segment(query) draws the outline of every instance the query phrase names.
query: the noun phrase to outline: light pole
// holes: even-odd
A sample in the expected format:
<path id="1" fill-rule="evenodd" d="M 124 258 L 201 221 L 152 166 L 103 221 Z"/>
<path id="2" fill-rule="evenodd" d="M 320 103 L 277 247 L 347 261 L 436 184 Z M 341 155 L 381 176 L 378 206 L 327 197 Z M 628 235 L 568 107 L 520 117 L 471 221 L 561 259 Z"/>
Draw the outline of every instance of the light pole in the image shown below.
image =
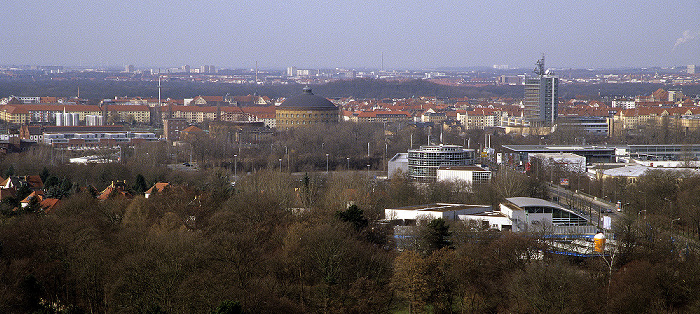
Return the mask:
<path id="1" fill-rule="evenodd" d="M 350 158 L 348 157 L 346 157 L 347 163 L 347 170 L 351 169 L 349 167 L 349 162 Z"/>
<path id="2" fill-rule="evenodd" d="M 282 172 L 282 168 L 281 163 L 282 165 L 281 161 L 282 163 L 282 158 L 279 158 L 279 164 L 280 172 Z"/>
<path id="3" fill-rule="evenodd" d="M 367 165 L 367 171 L 368 177 L 370 174 L 370 166 L 372 165 L 368 164 Z"/>
<path id="4" fill-rule="evenodd" d="M 328 173 L 329 169 L 329 155 L 330 154 L 326 153 L 326 173 Z"/>
<path id="5" fill-rule="evenodd" d="M 234 177 L 237 177 L 237 156 L 239 155 L 235 154 L 234 157 L 235 162 L 234 163 Z"/>
<path id="6" fill-rule="evenodd" d="M 287 164 L 288 172 L 290 172 L 291 174 L 290 165 L 290 157 L 289 155 L 287 146 L 285 146 L 285 153 L 287 157 Z"/>
<path id="7" fill-rule="evenodd" d="M 384 170 L 388 170 L 385 168 L 387 167 L 388 149 L 388 144 L 385 138 L 385 152 L 383 160 L 383 166 Z"/>

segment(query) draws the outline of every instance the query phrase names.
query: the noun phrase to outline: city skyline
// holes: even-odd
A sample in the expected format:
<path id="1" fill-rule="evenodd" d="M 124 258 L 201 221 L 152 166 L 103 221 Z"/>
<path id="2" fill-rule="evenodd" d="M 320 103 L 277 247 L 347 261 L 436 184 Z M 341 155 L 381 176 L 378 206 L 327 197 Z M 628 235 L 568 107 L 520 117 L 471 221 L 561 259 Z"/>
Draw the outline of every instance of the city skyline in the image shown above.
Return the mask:
<path id="1" fill-rule="evenodd" d="M 197 3 L 175 1 L 166 7 L 159 4 L 127 1 L 98 4 L 65 0 L 48 3 L 10 1 L 5 10 L 10 13 L 0 23 L 4 31 L 0 38 L 6 45 L 0 54 L 0 64 L 26 64 L 80 66 L 112 66 L 127 65 L 161 67 L 189 64 L 236 68 L 254 68 L 257 61 L 260 68 L 330 68 L 334 67 L 365 68 L 406 69 L 508 65 L 512 68 L 529 68 L 543 52 L 547 55 L 548 65 L 555 68 L 608 68 L 669 66 L 700 63 L 700 27 L 687 23 L 700 13 L 700 6 L 694 1 L 666 1 L 643 3 L 629 1 L 543 4 L 535 1 L 510 2 L 496 1 L 485 6 L 457 1 L 445 1 L 439 6 L 418 1 L 343 2 L 339 1 L 270 1 L 262 3 L 225 2 Z"/>

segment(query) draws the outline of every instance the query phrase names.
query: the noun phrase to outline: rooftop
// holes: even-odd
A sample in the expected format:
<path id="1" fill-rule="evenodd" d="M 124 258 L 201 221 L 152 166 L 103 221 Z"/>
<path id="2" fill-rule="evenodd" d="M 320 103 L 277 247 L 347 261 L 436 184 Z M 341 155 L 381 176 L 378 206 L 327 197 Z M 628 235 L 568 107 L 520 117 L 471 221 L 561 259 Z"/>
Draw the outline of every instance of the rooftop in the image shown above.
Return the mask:
<path id="1" fill-rule="evenodd" d="M 554 153 L 539 153 L 533 154 L 533 156 L 537 156 L 545 158 L 559 158 L 576 159 L 585 158 L 585 157 L 572 153 L 565 153 L 558 152 Z"/>
<path id="2" fill-rule="evenodd" d="M 429 204 L 417 205 L 403 207 L 392 209 L 393 210 L 429 211 L 443 212 L 460 210 L 469 209 L 490 208 L 490 206 L 484 205 L 472 205 L 460 204 L 438 203 Z"/>
<path id="3" fill-rule="evenodd" d="M 489 171 L 485 169 L 478 166 L 440 166 L 439 165 L 438 170 L 447 170 L 466 171 Z"/>
<path id="4" fill-rule="evenodd" d="M 613 150 L 617 147 L 611 146 L 598 146 L 592 145 L 578 146 L 565 146 L 543 145 L 503 145 L 503 148 L 513 151 L 534 152 L 544 152 L 548 151 L 552 152 L 573 151 L 586 151 L 609 150 Z"/>
<path id="5" fill-rule="evenodd" d="M 301 95 L 294 96 L 287 99 L 279 106 L 279 108 L 286 109 L 290 108 L 297 109 L 311 109 L 320 110 L 337 109 L 337 107 L 327 99 L 313 94 L 311 88 L 306 87 Z"/>
<path id="6" fill-rule="evenodd" d="M 541 199 L 537 198 L 523 197 L 512 197 L 505 199 L 509 202 L 516 206 L 521 208 L 530 207 L 550 207 L 557 208 L 568 211 L 568 210 L 557 204 Z"/>

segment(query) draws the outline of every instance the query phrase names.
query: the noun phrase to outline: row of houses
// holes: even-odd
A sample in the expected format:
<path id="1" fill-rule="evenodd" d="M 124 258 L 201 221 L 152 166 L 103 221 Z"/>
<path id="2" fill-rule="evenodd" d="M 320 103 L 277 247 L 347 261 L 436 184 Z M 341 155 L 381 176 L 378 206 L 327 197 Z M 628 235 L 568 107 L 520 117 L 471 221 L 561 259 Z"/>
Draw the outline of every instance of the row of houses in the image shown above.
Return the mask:
<path id="1" fill-rule="evenodd" d="M 100 106 L 107 105 L 145 105 L 151 107 L 158 107 L 166 105 L 174 105 L 215 106 L 267 106 L 272 104 L 273 100 L 266 96 L 255 95 L 235 96 L 204 96 L 200 95 L 192 98 L 174 99 L 168 98 L 160 100 L 153 97 L 117 97 L 100 100 Z M 83 104 L 87 104 L 89 100 L 76 97 L 29 96 L 10 96 L 0 99 L 0 105 L 35 104 L 51 104 L 58 103 L 68 105 Z"/>
<path id="2" fill-rule="evenodd" d="M 5 179 L 0 178 L 3 181 L 0 184 L 0 200 L 4 200 L 11 197 L 22 197 L 20 204 L 21 208 L 26 208 L 32 204 L 36 204 L 38 210 L 49 212 L 59 205 L 60 200 L 56 198 L 50 198 L 45 196 L 44 185 L 43 181 L 39 175 L 30 175 L 28 176 L 10 176 Z M 18 195 L 21 193 L 26 193 L 29 192 L 28 195 Z M 15 211 L 19 209 L 15 207 Z"/>
<path id="3" fill-rule="evenodd" d="M 11 176 L 5 179 L 0 178 L 0 200 L 4 200 L 11 197 L 23 197 L 20 202 L 20 207 L 14 209 L 14 211 L 27 208 L 33 204 L 37 207 L 32 209 L 48 213 L 61 205 L 61 199 L 47 196 L 44 183 L 40 176 L 36 175 L 29 175 L 27 176 Z M 101 191 L 95 189 L 94 187 L 88 186 L 87 189 L 93 190 L 98 200 L 103 201 L 110 199 L 133 199 L 135 195 L 125 181 L 112 181 L 111 184 Z M 148 198 L 157 193 L 162 193 L 169 190 L 173 187 L 167 182 L 157 182 L 150 188 L 144 192 L 144 197 Z M 23 193 L 28 195 L 24 196 Z"/>
<path id="4" fill-rule="evenodd" d="M 502 108 L 476 108 L 469 110 L 447 110 L 437 111 L 432 108 L 422 111 L 417 112 L 405 111 L 387 111 L 383 110 L 354 112 L 348 111 L 343 111 L 344 120 L 354 122 L 412 122 L 435 123 L 442 123 L 446 121 L 452 121 L 460 123 L 466 129 L 483 129 L 501 126 L 508 121 L 506 117 L 519 116 L 523 110 L 514 106 Z"/>
<path id="5" fill-rule="evenodd" d="M 274 127 L 274 107 L 253 107 L 219 106 L 212 107 L 201 106 L 170 105 L 159 107 L 150 107 L 146 105 L 80 105 L 56 103 L 52 104 L 22 104 L 0 105 L 0 120 L 6 122 L 20 125 L 25 124 L 59 124 L 57 117 L 62 114 L 75 114 L 79 125 L 86 125 L 90 116 L 102 116 L 100 120 L 109 124 L 127 122 L 132 122 L 142 124 L 161 124 L 163 119 L 174 118 L 184 119 L 190 124 L 198 124 L 207 121 L 263 121 L 270 127 Z"/>

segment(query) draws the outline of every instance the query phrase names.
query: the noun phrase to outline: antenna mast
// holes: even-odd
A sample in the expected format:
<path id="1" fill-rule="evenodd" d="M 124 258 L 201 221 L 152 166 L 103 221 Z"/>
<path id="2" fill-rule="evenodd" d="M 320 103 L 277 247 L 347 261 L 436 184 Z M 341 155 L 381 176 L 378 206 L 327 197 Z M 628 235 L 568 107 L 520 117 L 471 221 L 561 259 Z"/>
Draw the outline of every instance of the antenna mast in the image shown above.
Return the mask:
<path id="1" fill-rule="evenodd" d="M 159 74 L 158 81 L 158 107 L 162 106 L 161 99 L 161 77 Z"/>
<path id="2" fill-rule="evenodd" d="M 381 72 L 384 72 L 384 54 L 382 51 L 381 60 Z"/>
<path id="3" fill-rule="evenodd" d="M 546 55 L 542 54 L 542 58 L 536 62 L 536 67 L 534 71 L 534 73 L 539 74 L 537 75 L 541 76 L 545 75 L 546 70 L 545 69 L 545 56 Z"/>

